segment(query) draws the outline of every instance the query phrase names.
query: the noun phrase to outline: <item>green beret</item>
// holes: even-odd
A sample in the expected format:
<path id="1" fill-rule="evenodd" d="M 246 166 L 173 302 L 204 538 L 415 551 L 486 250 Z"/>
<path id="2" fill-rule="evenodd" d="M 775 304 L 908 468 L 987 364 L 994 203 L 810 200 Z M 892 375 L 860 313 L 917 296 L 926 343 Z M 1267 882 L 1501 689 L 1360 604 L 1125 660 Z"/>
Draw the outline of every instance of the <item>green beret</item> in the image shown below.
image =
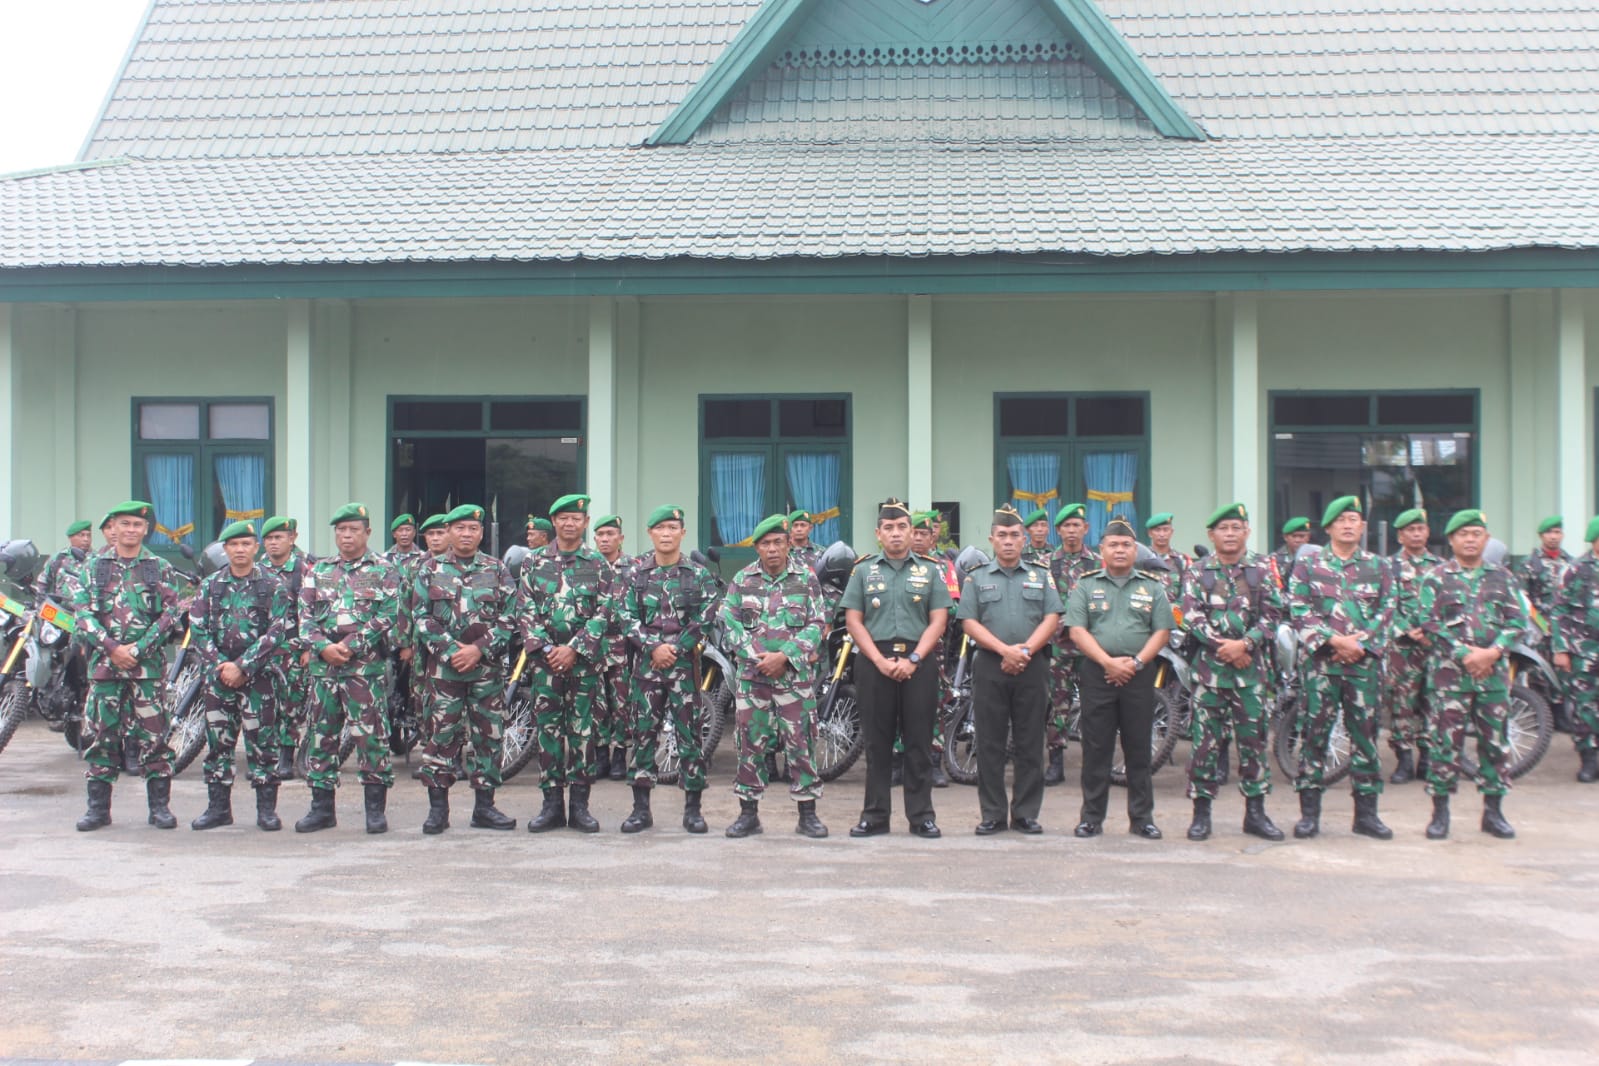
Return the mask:
<path id="1" fill-rule="evenodd" d="M 684 517 L 684 509 L 675 505 L 663 505 L 654 509 L 648 516 L 645 523 L 646 529 L 652 529 L 665 522 L 675 520 L 683 523 Z"/>
<path id="2" fill-rule="evenodd" d="M 1058 526 L 1069 519 L 1077 518 L 1086 522 L 1087 518 L 1085 504 L 1078 502 L 1065 504 L 1056 514 L 1053 525 Z"/>
<path id="3" fill-rule="evenodd" d="M 1234 519 L 1247 522 L 1248 518 L 1247 510 L 1244 504 L 1240 502 L 1236 502 L 1224 506 L 1213 512 L 1206 521 L 1206 529 L 1212 529 L 1223 521 Z"/>
<path id="4" fill-rule="evenodd" d="M 110 526 L 113 520 L 114 516 L 110 511 L 103 515 L 98 527 L 99 530 L 104 530 Z"/>
<path id="5" fill-rule="evenodd" d="M 394 518 L 390 523 L 389 530 L 391 534 L 395 532 L 401 527 L 407 525 L 415 526 L 416 522 L 414 516 L 408 513 L 402 513 Z"/>
<path id="6" fill-rule="evenodd" d="M 622 521 L 618 515 L 611 514 L 607 514 L 596 517 L 591 528 L 597 530 L 610 526 L 614 527 L 620 531 L 622 528 Z"/>
<path id="7" fill-rule="evenodd" d="M 279 531 L 297 532 L 297 520 L 291 517 L 279 516 L 271 516 L 264 522 L 261 532 L 263 537 L 268 534 Z"/>
<path id="8" fill-rule="evenodd" d="M 330 519 L 330 525 L 336 526 L 342 522 L 357 521 L 370 525 L 370 518 L 367 508 L 362 504 L 355 502 L 350 502 L 336 510 Z"/>
<path id="9" fill-rule="evenodd" d="M 1428 524 L 1428 518 L 1425 510 L 1421 508 L 1412 508 L 1399 514 L 1395 520 L 1393 528 L 1397 531 L 1417 523 Z"/>
<path id="10" fill-rule="evenodd" d="M 1308 531 L 1311 524 L 1309 518 L 1304 516 L 1296 516 L 1288 520 L 1281 528 L 1281 532 L 1284 536 L 1301 531 Z"/>
<path id="11" fill-rule="evenodd" d="M 775 532 L 787 533 L 791 522 L 786 514 L 774 514 L 762 520 L 755 528 L 750 538 L 750 544 L 757 544 L 765 537 Z"/>
<path id="12" fill-rule="evenodd" d="M 1351 495 L 1335 498 L 1326 508 L 1321 523 L 1323 528 L 1330 526 L 1332 522 L 1346 512 L 1362 513 L 1362 507 L 1358 497 Z"/>
<path id="13" fill-rule="evenodd" d="M 528 528 L 550 534 L 554 532 L 553 524 L 546 518 L 530 516 L 527 523 Z"/>
<path id="14" fill-rule="evenodd" d="M 447 523 L 448 519 L 446 515 L 437 513 L 427 517 L 418 525 L 418 533 L 425 533 L 432 529 L 444 527 Z"/>
<path id="15" fill-rule="evenodd" d="M 247 537 L 254 538 L 256 534 L 252 524 L 247 521 L 236 521 L 223 528 L 218 537 L 219 541 L 225 543 L 233 539 Z"/>
<path id="16" fill-rule="evenodd" d="M 1563 528 L 1563 516 L 1555 515 L 1546 518 L 1540 522 L 1537 528 L 1537 533 L 1541 535 L 1550 531 Z"/>
<path id="17" fill-rule="evenodd" d="M 484 510 L 480 505 L 463 503 L 444 515 L 443 520 L 446 524 L 461 521 L 475 521 L 481 523 L 484 518 Z"/>
<path id="18" fill-rule="evenodd" d="M 83 532 L 89 531 L 91 527 L 89 520 L 81 520 L 71 523 L 66 529 L 65 535 L 70 537 Z"/>
<path id="19" fill-rule="evenodd" d="M 924 511 L 915 513 L 912 518 L 912 529 L 937 529 L 938 519 L 938 514 L 934 511 Z"/>
<path id="20" fill-rule="evenodd" d="M 583 494 L 569 494 L 559 498 L 550 506 L 549 513 L 551 517 L 567 512 L 587 513 L 588 507 L 591 502 L 591 497 Z"/>
<path id="21" fill-rule="evenodd" d="M 787 516 L 791 525 L 796 522 L 803 521 L 809 523 L 813 522 L 810 513 L 804 510 L 795 510 Z"/>
<path id="22" fill-rule="evenodd" d="M 133 500 L 128 500 L 114 507 L 108 511 L 106 517 L 108 521 L 117 517 L 124 516 L 136 517 L 152 521 L 154 517 L 153 505 L 145 501 Z"/>
<path id="23" fill-rule="evenodd" d="M 1144 529 L 1147 531 L 1161 525 L 1171 523 L 1174 518 L 1174 514 L 1170 512 L 1160 512 L 1150 516 L 1144 524 Z"/>
<path id="24" fill-rule="evenodd" d="M 1586 541 L 1590 544 L 1596 540 L 1599 540 L 1599 516 L 1590 520 L 1586 528 Z"/>
<path id="25" fill-rule="evenodd" d="M 1024 525 L 1030 526 L 1035 523 L 1040 522 L 1048 522 L 1049 516 L 1047 511 L 1043 508 L 1038 508 L 1028 514 L 1024 520 Z"/>
<path id="26" fill-rule="evenodd" d="M 1460 510 L 1453 515 L 1446 526 L 1445 535 L 1449 536 L 1461 529 L 1474 526 L 1486 529 L 1487 525 L 1485 515 L 1482 510 L 1473 508 Z"/>

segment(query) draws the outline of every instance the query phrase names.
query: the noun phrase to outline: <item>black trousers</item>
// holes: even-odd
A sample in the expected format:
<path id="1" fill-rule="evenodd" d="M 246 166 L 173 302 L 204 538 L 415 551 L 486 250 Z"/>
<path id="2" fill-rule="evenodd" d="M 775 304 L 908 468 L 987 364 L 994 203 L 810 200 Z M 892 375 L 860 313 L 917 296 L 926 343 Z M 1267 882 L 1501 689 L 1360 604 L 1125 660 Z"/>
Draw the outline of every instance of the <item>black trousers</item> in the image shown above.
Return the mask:
<path id="1" fill-rule="evenodd" d="M 1005 767 L 1008 736 L 1014 743 L 1014 773 L 1013 798 L 1008 806 L 1011 817 L 1038 819 L 1043 797 L 1043 740 L 1050 703 L 1049 655 L 1037 654 L 1019 675 L 1004 674 L 999 655 L 979 649 L 974 656 L 973 681 L 974 718 L 977 735 L 977 761 L 979 802 L 983 821 L 1006 821 Z"/>
<path id="2" fill-rule="evenodd" d="M 1155 670 L 1146 667 L 1124 686 L 1109 685 L 1102 667 L 1084 657 L 1078 674 L 1081 709 L 1080 725 L 1082 753 L 1081 787 L 1082 791 L 1081 821 L 1099 824 L 1105 820 L 1110 786 L 1110 774 L 1118 732 L 1127 772 L 1127 808 L 1130 819 L 1140 822 L 1153 819 L 1153 796 L 1151 760 Z"/>
<path id="3" fill-rule="evenodd" d="M 904 734 L 904 808 L 909 822 L 916 824 L 934 818 L 931 779 L 931 748 L 938 703 L 938 669 L 931 657 L 923 661 L 909 680 L 898 682 L 887 677 L 862 655 L 854 663 L 855 686 L 864 728 L 867 769 L 862 820 L 874 824 L 887 824 L 892 813 L 892 758 L 896 735 Z M 878 647 L 888 655 L 903 654 L 890 651 L 891 642 L 880 642 Z M 916 641 L 892 642 L 913 649 Z"/>

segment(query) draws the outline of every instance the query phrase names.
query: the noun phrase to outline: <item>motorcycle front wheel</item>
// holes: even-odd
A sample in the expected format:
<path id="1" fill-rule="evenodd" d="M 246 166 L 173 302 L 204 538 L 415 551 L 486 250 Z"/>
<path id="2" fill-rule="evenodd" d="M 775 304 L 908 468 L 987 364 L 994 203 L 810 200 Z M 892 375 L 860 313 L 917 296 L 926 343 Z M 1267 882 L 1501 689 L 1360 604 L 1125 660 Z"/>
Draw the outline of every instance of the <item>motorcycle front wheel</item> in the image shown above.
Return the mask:
<path id="1" fill-rule="evenodd" d="M 1279 714 L 1276 732 L 1273 738 L 1273 751 L 1279 768 L 1290 783 L 1298 776 L 1302 745 L 1300 720 L 1302 703 L 1296 699 Z M 1327 787 L 1341 781 L 1349 774 L 1352 760 L 1352 745 L 1341 714 L 1336 714 L 1330 738 L 1322 786 Z"/>
<path id="2" fill-rule="evenodd" d="M 977 781 L 977 738 L 970 691 L 968 691 L 952 699 L 951 707 L 944 720 L 944 737 L 943 766 L 950 779 L 963 785 L 975 785 Z"/>
<path id="3" fill-rule="evenodd" d="M 521 693 L 507 710 L 502 737 L 502 747 L 500 755 L 500 772 L 502 782 L 509 780 L 522 771 L 533 758 L 537 751 L 537 732 L 533 717 L 533 701 L 530 694 Z"/>
<path id="4" fill-rule="evenodd" d="M 853 683 L 840 681 L 832 699 L 819 704 L 814 733 L 813 762 L 818 777 L 824 782 L 835 780 L 850 769 L 859 758 L 864 748 L 864 729 Z"/>
<path id="5" fill-rule="evenodd" d="M 1550 748 L 1554 731 L 1553 713 L 1544 697 L 1529 687 L 1517 683 L 1510 689 L 1510 705 L 1507 723 L 1507 743 L 1510 750 L 1509 776 L 1513 779 L 1520 778 L 1535 768 Z M 1461 759 L 1461 776 L 1476 779 L 1480 768 L 1475 758 L 1468 754 L 1474 734 L 1468 727 Z"/>
<path id="6" fill-rule="evenodd" d="M 197 658 L 191 658 L 172 684 L 165 688 L 163 699 L 172 715 L 166 739 L 174 754 L 173 775 L 181 774 L 200 754 L 206 747 L 207 733 L 203 701 L 199 696 L 198 688 L 202 682 L 202 667 Z"/>
<path id="7" fill-rule="evenodd" d="M 4 749 L 27 714 L 29 705 L 29 693 L 25 683 L 19 678 L 6 679 L 0 689 L 0 752 Z"/>

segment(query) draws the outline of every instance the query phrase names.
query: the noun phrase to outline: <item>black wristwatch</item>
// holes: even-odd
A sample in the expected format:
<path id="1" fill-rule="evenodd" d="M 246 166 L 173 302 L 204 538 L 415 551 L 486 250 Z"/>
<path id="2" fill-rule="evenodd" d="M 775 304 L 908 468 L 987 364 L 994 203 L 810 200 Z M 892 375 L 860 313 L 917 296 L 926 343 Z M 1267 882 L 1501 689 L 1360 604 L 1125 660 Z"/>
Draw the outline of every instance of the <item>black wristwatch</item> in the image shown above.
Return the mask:
<path id="1" fill-rule="evenodd" d="M 912 651 L 907 657 L 909 662 L 914 665 L 918 665 L 923 659 L 919 653 Z"/>

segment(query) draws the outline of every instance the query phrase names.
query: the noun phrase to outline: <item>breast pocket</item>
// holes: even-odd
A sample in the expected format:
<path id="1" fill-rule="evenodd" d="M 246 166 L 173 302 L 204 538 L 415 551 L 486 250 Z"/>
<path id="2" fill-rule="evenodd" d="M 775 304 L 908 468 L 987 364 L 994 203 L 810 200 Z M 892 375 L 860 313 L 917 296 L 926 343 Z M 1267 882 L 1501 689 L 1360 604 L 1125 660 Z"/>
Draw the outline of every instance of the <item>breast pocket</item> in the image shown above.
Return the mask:
<path id="1" fill-rule="evenodd" d="M 1021 592 L 1021 598 L 1025 601 L 1031 604 L 1036 604 L 1041 603 L 1044 599 L 1044 590 L 1042 586 L 1034 587 L 1030 587 L 1024 586 Z"/>
<path id="2" fill-rule="evenodd" d="M 977 599 L 980 604 L 992 604 L 1000 602 L 1003 597 L 1003 593 L 1001 589 L 996 586 L 980 587 L 977 593 Z"/>

